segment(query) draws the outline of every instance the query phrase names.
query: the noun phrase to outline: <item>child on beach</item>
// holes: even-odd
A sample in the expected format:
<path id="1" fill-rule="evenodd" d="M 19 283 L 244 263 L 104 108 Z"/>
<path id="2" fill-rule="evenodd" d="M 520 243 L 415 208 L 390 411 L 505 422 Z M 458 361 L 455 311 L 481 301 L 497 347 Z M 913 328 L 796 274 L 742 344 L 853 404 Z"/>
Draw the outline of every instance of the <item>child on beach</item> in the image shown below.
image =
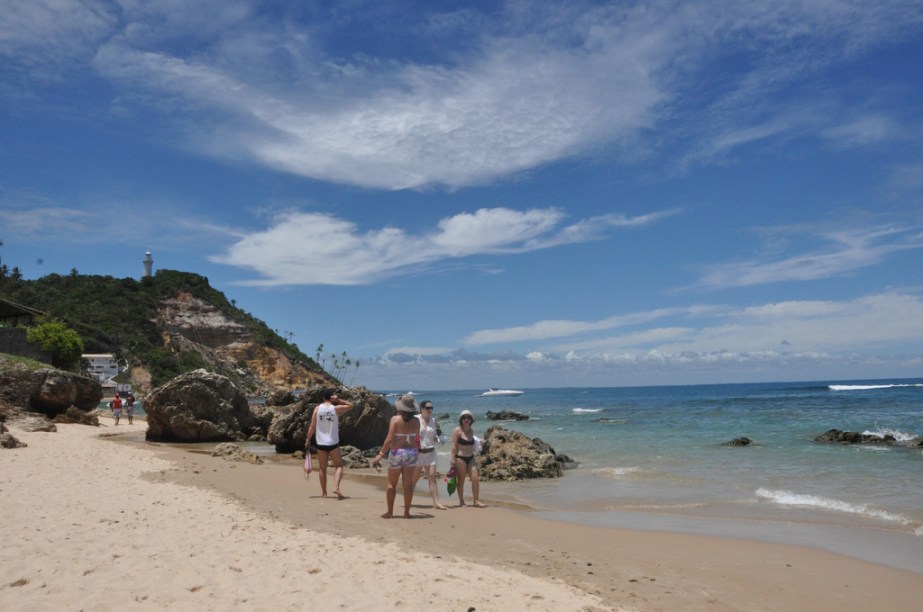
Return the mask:
<path id="1" fill-rule="evenodd" d="M 113 414 L 116 426 L 118 425 L 121 416 L 122 408 L 122 401 L 119 393 L 116 393 L 114 398 L 111 403 L 111 407 Z"/>
<path id="2" fill-rule="evenodd" d="M 134 402 L 136 398 L 129 392 L 127 397 L 125 403 L 126 414 L 128 419 L 129 424 L 133 423 Z"/>
<path id="3" fill-rule="evenodd" d="M 316 436 L 316 445 L 319 470 L 318 479 L 320 483 L 323 499 L 327 497 L 327 480 L 328 458 L 332 458 L 334 466 L 334 486 L 333 493 L 340 499 L 345 499 L 340 489 L 343 474 L 343 470 L 341 454 L 339 446 L 339 417 L 353 408 L 353 404 L 338 397 L 332 389 L 325 389 L 322 396 L 323 400 L 314 410 L 305 443 L 305 451 L 309 457 L 311 436 Z"/>

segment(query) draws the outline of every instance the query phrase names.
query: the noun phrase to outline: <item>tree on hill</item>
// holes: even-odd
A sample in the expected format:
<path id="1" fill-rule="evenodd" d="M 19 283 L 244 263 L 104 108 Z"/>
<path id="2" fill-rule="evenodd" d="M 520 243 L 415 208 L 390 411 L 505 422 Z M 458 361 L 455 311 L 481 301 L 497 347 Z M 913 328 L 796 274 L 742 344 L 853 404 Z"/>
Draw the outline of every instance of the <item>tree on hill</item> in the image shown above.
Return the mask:
<path id="1" fill-rule="evenodd" d="M 37 325 L 27 328 L 27 340 L 41 345 L 43 350 L 49 353 L 52 358 L 52 365 L 58 368 L 77 372 L 85 346 L 79 335 L 60 321 L 40 321 Z"/>

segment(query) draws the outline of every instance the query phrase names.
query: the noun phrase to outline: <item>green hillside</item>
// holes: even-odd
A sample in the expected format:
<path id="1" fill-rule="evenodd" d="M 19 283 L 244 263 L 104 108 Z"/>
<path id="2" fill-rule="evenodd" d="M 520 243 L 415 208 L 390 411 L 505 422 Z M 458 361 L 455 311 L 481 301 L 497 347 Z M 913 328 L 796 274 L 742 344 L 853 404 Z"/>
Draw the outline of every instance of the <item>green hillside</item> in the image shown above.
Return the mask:
<path id="1" fill-rule="evenodd" d="M 278 349 L 291 360 L 300 362 L 312 371 L 323 372 L 316 362 L 280 336 L 263 322 L 235 306 L 220 292 L 211 287 L 205 277 L 196 274 L 169 270 L 158 270 L 154 276 L 140 280 L 75 274 L 66 275 L 51 274 L 35 280 L 27 280 L 13 276 L 0 275 L 0 296 L 22 305 L 44 311 L 47 318 L 60 320 L 76 331 L 82 339 L 87 353 L 111 353 L 133 365 L 142 365 L 151 373 L 153 385 L 162 384 L 177 375 L 206 365 L 198 352 L 171 351 L 164 348 L 162 331 L 155 322 L 159 302 L 186 292 L 213 305 L 230 318 L 249 329 L 257 343 Z"/>

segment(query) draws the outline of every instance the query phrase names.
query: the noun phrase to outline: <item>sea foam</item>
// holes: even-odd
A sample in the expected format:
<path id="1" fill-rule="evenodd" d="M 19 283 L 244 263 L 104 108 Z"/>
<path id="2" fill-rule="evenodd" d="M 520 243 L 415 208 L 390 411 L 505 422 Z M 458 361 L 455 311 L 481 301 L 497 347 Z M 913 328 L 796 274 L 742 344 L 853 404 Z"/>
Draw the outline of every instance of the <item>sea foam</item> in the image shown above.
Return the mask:
<path id="1" fill-rule="evenodd" d="M 871 508 L 864 504 L 852 504 L 844 501 L 812 495 L 800 494 L 784 490 L 772 490 L 761 488 L 756 491 L 757 496 L 779 505 L 812 508 L 861 515 L 886 521 L 907 525 L 911 523 L 909 519 L 901 515 Z"/>
<path id="2" fill-rule="evenodd" d="M 642 471 L 640 467 L 634 466 L 632 467 L 612 467 L 598 468 L 593 470 L 593 473 L 599 475 L 617 478 Z"/>
<path id="3" fill-rule="evenodd" d="M 833 391 L 846 391 L 869 390 L 903 387 L 921 387 L 923 384 L 882 384 L 880 385 L 828 385 L 828 388 Z"/>
<path id="4" fill-rule="evenodd" d="M 883 438 L 887 435 L 893 436 L 896 441 L 905 443 L 916 439 L 917 435 L 905 433 L 895 429 L 884 428 L 880 428 L 874 431 L 870 430 L 863 431 L 863 435 L 870 435 Z"/>

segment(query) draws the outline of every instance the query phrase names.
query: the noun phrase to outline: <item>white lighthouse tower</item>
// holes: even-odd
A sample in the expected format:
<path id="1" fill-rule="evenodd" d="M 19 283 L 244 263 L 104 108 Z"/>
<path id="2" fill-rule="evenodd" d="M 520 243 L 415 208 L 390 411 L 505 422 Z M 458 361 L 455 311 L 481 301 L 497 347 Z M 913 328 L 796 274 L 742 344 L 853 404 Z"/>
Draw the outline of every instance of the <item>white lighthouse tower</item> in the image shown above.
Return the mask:
<path id="1" fill-rule="evenodd" d="M 152 270 L 153 260 L 151 252 L 147 251 L 143 260 L 143 273 L 142 277 L 152 277 Z"/>

